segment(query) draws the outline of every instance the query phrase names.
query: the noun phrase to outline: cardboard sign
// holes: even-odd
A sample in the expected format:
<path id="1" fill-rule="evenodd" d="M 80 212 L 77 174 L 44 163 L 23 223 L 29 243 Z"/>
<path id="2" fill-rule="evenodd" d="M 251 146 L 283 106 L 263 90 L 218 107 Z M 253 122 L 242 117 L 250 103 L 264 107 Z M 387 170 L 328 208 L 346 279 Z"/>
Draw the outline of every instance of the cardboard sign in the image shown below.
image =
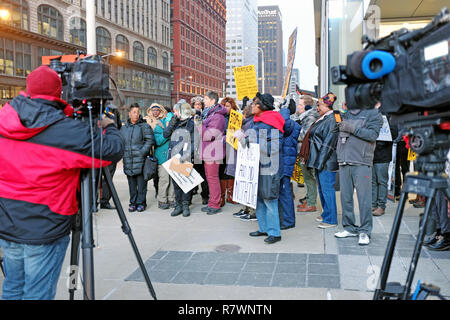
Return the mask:
<path id="1" fill-rule="evenodd" d="M 379 138 L 378 136 L 377 141 L 392 141 L 392 137 L 389 124 L 387 117 L 383 115 L 383 125 L 380 131 Z"/>
<path id="2" fill-rule="evenodd" d="M 234 73 L 238 100 L 242 100 L 246 96 L 251 99 L 251 98 L 255 97 L 258 90 L 258 85 L 256 76 L 255 65 L 250 65 L 248 66 L 238 67 L 234 68 Z"/>
<path id="3" fill-rule="evenodd" d="M 170 164 L 170 170 L 174 171 L 187 177 L 189 177 L 191 174 L 193 169 L 193 165 L 192 163 L 184 162 L 186 163 L 181 163 L 178 158 L 173 158 Z"/>
<path id="4" fill-rule="evenodd" d="M 256 209 L 257 203 L 259 168 L 260 155 L 259 144 L 252 144 L 247 148 L 239 144 L 237 152 L 237 161 L 233 194 L 233 201 L 240 203 L 251 208 Z"/>
<path id="5" fill-rule="evenodd" d="M 238 150 L 238 142 L 236 138 L 234 138 L 234 133 L 242 128 L 243 119 L 243 115 L 233 110 L 231 110 L 229 118 L 229 122 L 228 126 L 226 139 L 227 143 L 234 147 L 234 149 Z"/>
<path id="6" fill-rule="evenodd" d="M 293 67 L 295 58 L 296 51 L 297 35 L 297 29 L 296 27 L 294 31 L 291 35 L 289 39 L 287 68 L 284 83 L 282 94 L 282 97 L 285 98 L 288 94 L 291 77 Z"/>
<path id="7" fill-rule="evenodd" d="M 187 193 L 199 185 L 204 181 L 198 172 L 194 169 L 192 169 L 191 173 L 188 177 L 178 172 L 171 170 L 172 164 L 171 164 L 174 159 L 179 160 L 175 157 L 162 164 L 164 168 L 183 191 L 185 193 Z M 182 171 L 181 167 L 178 168 Z M 176 163 L 175 166 L 176 168 Z"/>
<path id="8" fill-rule="evenodd" d="M 397 143 L 394 143 L 392 149 L 392 160 L 389 165 L 388 174 L 388 185 L 387 189 L 388 189 L 387 199 L 392 200 L 390 201 L 396 202 L 395 199 L 395 182 L 396 178 L 395 174 L 396 158 Z"/>

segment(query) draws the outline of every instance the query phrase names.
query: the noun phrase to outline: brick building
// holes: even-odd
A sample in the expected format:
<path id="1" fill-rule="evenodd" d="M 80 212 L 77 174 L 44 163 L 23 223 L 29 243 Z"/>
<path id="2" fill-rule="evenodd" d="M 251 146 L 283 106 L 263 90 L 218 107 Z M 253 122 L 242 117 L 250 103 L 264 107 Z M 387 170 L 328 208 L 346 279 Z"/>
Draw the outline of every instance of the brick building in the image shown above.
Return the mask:
<path id="1" fill-rule="evenodd" d="M 126 99 L 126 106 L 137 101 L 144 109 L 155 101 L 166 105 L 170 104 L 170 8 L 168 0 L 96 0 L 97 13 L 96 22 L 97 50 L 99 54 L 106 55 L 120 51 L 124 53 L 124 58 L 110 57 L 111 75 L 116 81 Z M 17 0 L 1 0 L 0 5 L 1 14 L 0 25 L 0 106 L 26 87 L 26 77 L 30 72 L 41 64 L 41 56 L 48 55 L 75 54 L 76 50 L 85 50 L 86 44 L 86 0 L 39 0 L 35 1 Z M 112 90 L 115 97 L 116 92 Z"/>
<path id="2" fill-rule="evenodd" d="M 174 102 L 182 98 L 188 100 L 197 95 L 204 95 L 208 90 L 216 91 L 220 96 L 224 96 L 226 81 L 226 10 L 226 0 L 171 0 L 171 20 L 172 24 L 173 58 L 172 68 L 173 74 L 173 85 L 172 98 Z"/>

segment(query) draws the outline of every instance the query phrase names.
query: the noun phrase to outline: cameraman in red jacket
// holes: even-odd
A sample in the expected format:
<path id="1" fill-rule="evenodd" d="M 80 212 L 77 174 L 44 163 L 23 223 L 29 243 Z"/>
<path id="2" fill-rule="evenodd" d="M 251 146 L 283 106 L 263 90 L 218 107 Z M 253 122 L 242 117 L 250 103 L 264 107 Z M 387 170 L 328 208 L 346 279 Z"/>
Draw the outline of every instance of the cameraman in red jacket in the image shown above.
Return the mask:
<path id="1" fill-rule="evenodd" d="M 4 264 L 6 276 L 3 285 L 2 300 L 54 300 L 58 280 L 68 244 L 73 218 L 78 211 L 77 193 L 80 185 L 80 171 L 84 168 L 92 168 L 93 161 L 96 168 L 105 167 L 121 159 L 123 152 L 123 144 L 122 139 L 112 119 L 104 118 L 100 123 L 104 130 L 103 144 L 101 144 L 101 130 L 94 130 L 95 160 L 91 158 L 91 140 L 89 124 L 69 118 L 63 112 L 68 106 L 66 102 L 60 99 L 62 88 L 61 80 L 58 74 L 47 66 L 42 66 L 31 72 L 27 79 L 27 93 L 23 92 L 0 110 L 0 245 L 4 250 Z"/>

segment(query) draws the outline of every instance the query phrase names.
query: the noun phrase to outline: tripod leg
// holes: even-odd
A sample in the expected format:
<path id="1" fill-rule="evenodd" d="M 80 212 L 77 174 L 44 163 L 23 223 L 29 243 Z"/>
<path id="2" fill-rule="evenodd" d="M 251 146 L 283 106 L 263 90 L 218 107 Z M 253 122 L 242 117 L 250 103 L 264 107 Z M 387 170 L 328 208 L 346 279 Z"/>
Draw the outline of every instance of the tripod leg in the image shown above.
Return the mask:
<path id="1" fill-rule="evenodd" d="M 155 301 L 157 300 L 155 291 L 154 290 L 143 261 L 136 244 L 126 217 L 121 204 L 116 190 L 113 184 L 111 174 L 109 170 L 102 170 L 107 184 L 111 193 L 113 201 L 116 207 L 116 209 L 122 224 L 122 230 L 128 237 L 144 277 L 150 292 Z"/>
<path id="2" fill-rule="evenodd" d="M 373 300 L 381 300 L 382 296 L 381 292 L 385 291 L 386 287 L 387 280 L 392 260 L 397 239 L 400 228 L 405 205 L 408 197 L 408 193 L 403 188 L 402 192 L 394 221 L 386 251 L 381 270 L 380 274 L 379 287 L 375 292 Z"/>
<path id="3" fill-rule="evenodd" d="M 74 229 L 72 233 L 71 256 L 70 264 L 69 285 L 69 292 L 70 300 L 74 300 L 74 295 L 77 288 L 79 261 L 79 249 L 81 234 L 81 217 L 78 213 L 75 218 L 76 219 Z"/>
<path id="4" fill-rule="evenodd" d="M 94 266 L 93 248 L 94 248 L 92 215 L 91 190 L 91 171 L 87 171 L 82 177 L 81 188 L 81 193 L 82 197 L 81 201 L 82 209 L 82 228 L 83 232 L 82 237 L 83 267 L 84 298 L 84 300 L 95 300 Z"/>
<path id="5" fill-rule="evenodd" d="M 413 280 L 420 254 L 425 234 L 425 229 L 427 221 L 429 217 L 436 193 L 436 189 L 432 189 L 430 198 L 428 197 L 423 218 L 422 222 L 420 226 L 419 232 L 410 266 L 402 299 L 406 301 L 409 297 L 411 285 Z"/>

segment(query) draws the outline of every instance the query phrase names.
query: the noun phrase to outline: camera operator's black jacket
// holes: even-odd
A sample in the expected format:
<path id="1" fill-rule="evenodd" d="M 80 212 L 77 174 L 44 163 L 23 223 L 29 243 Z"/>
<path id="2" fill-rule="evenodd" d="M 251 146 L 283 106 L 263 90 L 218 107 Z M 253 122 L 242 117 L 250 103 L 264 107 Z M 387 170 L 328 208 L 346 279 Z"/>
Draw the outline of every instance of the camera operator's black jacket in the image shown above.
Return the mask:
<path id="1" fill-rule="evenodd" d="M 149 154 L 151 149 L 155 144 L 154 134 L 152 129 L 142 117 L 140 117 L 136 124 L 132 124 L 130 120 L 121 128 L 120 133 L 121 133 L 125 143 L 125 150 L 123 159 L 124 167 L 124 173 L 128 176 L 142 175 L 143 166 L 146 158 Z"/>
<path id="2" fill-rule="evenodd" d="M 317 169 L 320 171 L 324 170 L 334 172 L 338 170 L 336 148 L 338 136 L 338 128 L 333 113 L 331 113 L 323 118 L 323 119 L 314 123 L 311 128 L 309 139 L 310 146 L 309 157 L 307 163 L 307 167 Z"/>
<path id="3" fill-rule="evenodd" d="M 77 192 L 80 188 L 80 172 L 82 168 L 92 168 L 93 162 L 91 155 L 91 142 L 90 129 L 87 122 L 73 120 L 65 116 L 62 110 L 65 102 L 52 96 L 39 99 L 31 99 L 22 94 L 0 109 L 0 238 L 14 242 L 34 245 L 49 244 L 69 234 L 71 230 L 73 217 L 78 211 Z M 94 164 L 95 168 L 104 167 L 120 160 L 123 154 L 123 141 L 118 131 L 113 124 L 105 128 L 102 145 L 101 143 L 102 129 L 94 130 Z"/>

